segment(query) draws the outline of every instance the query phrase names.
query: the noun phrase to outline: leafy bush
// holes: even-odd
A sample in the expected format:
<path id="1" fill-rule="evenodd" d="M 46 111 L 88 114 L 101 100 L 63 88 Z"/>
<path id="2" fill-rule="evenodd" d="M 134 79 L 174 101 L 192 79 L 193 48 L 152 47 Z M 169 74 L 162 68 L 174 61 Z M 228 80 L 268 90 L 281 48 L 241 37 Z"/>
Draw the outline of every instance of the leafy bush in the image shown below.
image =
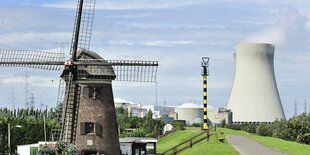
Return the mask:
<path id="1" fill-rule="evenodd" d="M 129 137 L 145 137 L 146 135 L 145 131 L 141 128 L 139 128 L 129 133 Z"/>
<path id="2" fill-rule="evenodd" d="M 256 134 L 263 136 L 272 136 L 272 127 L 271 129 L 270 125 L 263 123 L 259 125 L 256 129 Z"/>
<path id="3" fill-rule="evenodd" d="M 56 144 L 56 151 L 57 155 L 72 155 L 76 149 L 75 145 L 73 144 L 61 141 L 58 141 Z"/>
<path id="4" fill-rule="evenodd" d="M 195 127 L 201 127 L 201 124 L 199 123 L 193 123 L 192 126 Z"/>
<path id="5" fill-rule="evenodd" d="M 254 124 L 245 123 L 241 125 L 241 129 L 244 131 L 246 131 L 250 133 L 256 133 L 256 130 L 257 126 L 258 125 Z"/>
<path id="6" fill-rule="evenodd" d="M 55 148 L 52 148 L 47 145 L 40 145 L 38 150 L 40 155 L 55 155 L 56 151 L 55 152 Z"/>
<path id="7" fill-rule="evenodd" d="M 305 133 L 307 134 L 301 134 L 297 136 L 297 138 L 296 142 L 307 144 L 310 144 L 310 133 Z"/>
<path id="8" fill-rule="evenodd" d="M 234 130 L 241 130 L 241 126 L 237 124 L 233 124 L 227 127 Z"/>
<path id="9" fill-rule="evenodd" d="M 172 126 L 176 128 L 178 130 L 184 130 L 185 128 L 185 124 L 181 122 L 174 121 L 172 124 Z"/>
<path id="10" fill-rule="evenodd" d="M 220 121 L 219 127 L 223 127 L 221 128 L 227 127 L 226 121 L 225 117 L 224 119 Z"/>

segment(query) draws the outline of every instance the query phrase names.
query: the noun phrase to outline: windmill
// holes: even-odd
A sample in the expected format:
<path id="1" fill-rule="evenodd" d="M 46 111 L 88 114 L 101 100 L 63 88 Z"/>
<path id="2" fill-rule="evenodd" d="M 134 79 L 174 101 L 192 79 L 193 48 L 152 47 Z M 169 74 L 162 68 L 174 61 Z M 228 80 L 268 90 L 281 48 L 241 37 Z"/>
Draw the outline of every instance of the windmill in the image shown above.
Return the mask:
<path id="1" fill-rule="evenodd" d="M 64 53 L 55 53 L 35 51 L 17 50 L 0 50 L 0 66 L 9 67 L 28 67 L 49 70 L 58 70 L 63 69 L 61 77 L 65 82 L 65 90 L 60 122 L 60 140 L 75 144 L 79 154 L 109 154 L 113 155 L 120 154 L 120 149 L 117 130 L 116 118 L 112 88 L 112 80 L 139 82 L 155 82 L 156 78 L 158 62 L 154 61 L 122 60 L 105 60 L 96 53 L 89 50 L 95 7 L 95 0 L 78 0 L 77 11 L 75 21 L 70 53 L 71 57 L 69 60 L 64 60 Z"/>

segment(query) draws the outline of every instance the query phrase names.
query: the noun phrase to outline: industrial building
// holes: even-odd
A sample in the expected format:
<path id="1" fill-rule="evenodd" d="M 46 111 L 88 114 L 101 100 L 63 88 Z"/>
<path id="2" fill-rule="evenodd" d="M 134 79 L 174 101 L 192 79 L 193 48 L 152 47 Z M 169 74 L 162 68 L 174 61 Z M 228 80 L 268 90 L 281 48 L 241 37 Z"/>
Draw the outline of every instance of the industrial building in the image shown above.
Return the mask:
<path id="1" fill-rule="evenodd" d="M 128 113 L 132 115 L 133 116 L 139 117 L 141 118 L 146 116 L 148 111 L 147 109 L 143 108 L 141 104 L 137 104 L 133 102 L 127 101 L 126 101 L 123 99 L 119 98 L 115 98 L 114 100 L 115 108 L 122 108 L 128 110 Z"/>
<path id="2" fill-rule="evenodd" d="M 153 115 L 153 119 L 156 119 L 161 118 L 168 115 L 172 112 L 174 111 L 174 107 L 170 107 L 151 105 L 147 105 L 137 104 L 133 102 L 124 100 L 124 99 L 119 98 L 115 98 L 114 100 L 115 104 L 115 108 L 122 108 L 128 110 L 128 112 L 132 114 L 132 116 L 141 117 L 141 118 L 147 115 L 148 111 L 150 111 L 151 110 Z"/>
<path id="3" fill-rule="evenodd" d="M 175 120 L 181 120 L 185 121 L 187 125 L 191 125 L 195 123 L 201 124 L 203 121 L 203 105 L 199 105 L 194 103 L 184 103 L 179 106 L 175 107 L 168 107 L 152 105 L 147 105 L 137 104 L 133 102 L 127 101 L 123 99 L 119 98 L 115 98 L 114 100 L 116 109 L 117 108 L 123 108 L 129 110 L 127 111 L 133 115 L 131 116 L 141 117 L 141 118 L 146 116 L 148 111 L 152 111 L 153 115 L 153 119 L 161 119 L 166 123 L 171 123 Z M 226 123 L 231 123 L 232 121 L 232 116 L 231 111 L 226 109 L 220 108 L 215 108 L 209 105 L 208 106 L 208 121 L 211 125 L 214 124 L 219 124 L 222 120 L 226 120 Z"/>
<path id="4" fill-rule="evenodd" d="M 201 124 L 203 121 L 203 106 L 192 103 L 185 103 L 175 108 L 176 118 L 174 119 L 179 120 L 185 120 L 187 125 L 191 125 L 195 123 Z M 221 120 L 226 120 L 227 123 L 231 123 L 232 116 L 230 111 L 222 108 L 215 108 L 209 105 L 208 106 L 208 121 L 210 125 L 219 124 Z"/>
<path id="5" fill-rule="evenodd" d="M 233 123 L 242 123 L 247 122 L 251 123 L 268 122 L 272 122 L 278 119 L 285 119 L 285 117 L 277 87 L 274 69 L 274 52 L 275 46 L 271 44 L 261 43 L 242 43 L 237 45 L 236 46 L 236 51 L 234 55 L 235 63 L 235 74 L 232 88 L 230 97 L 228 102 L 227 109 L 231 110 L 233 114 Z"/>

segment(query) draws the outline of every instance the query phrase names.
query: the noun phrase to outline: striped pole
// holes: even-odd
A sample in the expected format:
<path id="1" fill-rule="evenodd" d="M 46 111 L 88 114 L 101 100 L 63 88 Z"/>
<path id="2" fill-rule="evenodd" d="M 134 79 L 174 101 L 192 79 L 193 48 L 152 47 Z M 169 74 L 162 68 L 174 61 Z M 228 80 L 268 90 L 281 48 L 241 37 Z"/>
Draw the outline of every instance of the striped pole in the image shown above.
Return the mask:
<path id="1" fill-rule="evenodd" d="M 204 115 L 203 130 L 208 130 L 209 128 L 207 122 L 208 119 L 207 114 L 207 83 L 208 69 L 208 65 L 210 58 L 208 57 L 203 57 L 202 60 L 203 60 L 202 62 L 203 72 L 202 77 L 203 75 L 203 101 L 204 109 L 203 107 Z"/>
<path id="2" fill-rule="evenodd" d="M 204 117 L 203 130 L 208 130 L 207 117 L 207 74 L 204 72 L 206 72 L 206 68 L 204 68 L 203 83 L 203 96 L 204 112 Z"/>

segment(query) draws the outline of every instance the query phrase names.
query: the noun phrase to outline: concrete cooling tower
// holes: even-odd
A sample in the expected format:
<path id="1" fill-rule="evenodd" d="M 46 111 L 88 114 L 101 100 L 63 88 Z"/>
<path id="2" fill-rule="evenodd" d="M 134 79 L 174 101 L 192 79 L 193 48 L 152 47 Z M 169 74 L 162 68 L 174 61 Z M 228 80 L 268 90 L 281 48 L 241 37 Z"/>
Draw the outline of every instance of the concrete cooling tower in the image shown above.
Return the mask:
<path id="1" fill-rule="evenodd" d="M 274 51 L 275 47 L 271 44 L 259 43 L 242 43 L 237 45 L 236 44 L 235 63 L 235 75 L 232 89 L 227 108 L 231 110 L 233 114 L 233 122 L 236 123 L 251 122 L 249 123 L 268 122 L 273 122 L 276 118 L 280 119 L 285 118 L 278 91 L 274 71 Z"/>

